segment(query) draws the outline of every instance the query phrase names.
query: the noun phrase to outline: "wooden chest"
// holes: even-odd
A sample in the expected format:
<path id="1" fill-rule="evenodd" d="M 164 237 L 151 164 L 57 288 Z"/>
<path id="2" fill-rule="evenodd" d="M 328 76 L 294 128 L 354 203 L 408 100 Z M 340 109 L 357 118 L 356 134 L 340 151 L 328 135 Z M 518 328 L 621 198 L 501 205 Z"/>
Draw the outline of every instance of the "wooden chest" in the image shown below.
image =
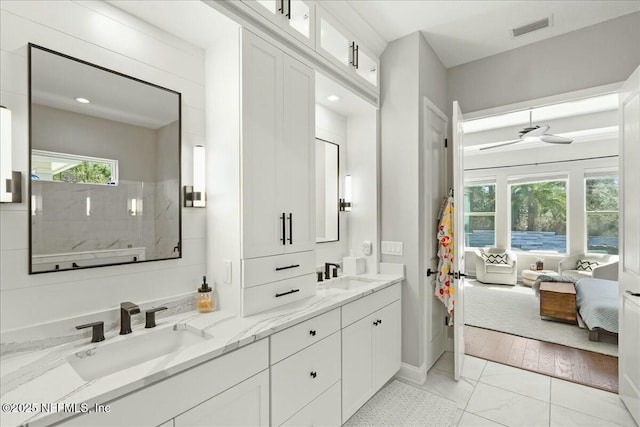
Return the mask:
<path id="1" fill-rule="evenodd" d="M 542 282 L 540 285 L 540 316 L 565 321 L 572 323 L 577 323 L 576 308 L 576 293 L 574 284 L 569 282 Z"/>

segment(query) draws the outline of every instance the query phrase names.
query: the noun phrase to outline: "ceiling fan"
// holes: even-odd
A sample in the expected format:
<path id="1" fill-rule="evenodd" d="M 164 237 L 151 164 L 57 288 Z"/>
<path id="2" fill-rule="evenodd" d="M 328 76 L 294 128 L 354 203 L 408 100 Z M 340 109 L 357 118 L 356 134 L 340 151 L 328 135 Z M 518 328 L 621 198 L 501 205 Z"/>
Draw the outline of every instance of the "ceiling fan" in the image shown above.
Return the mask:
<path id="1" fill-rule="evenodd" d="M 550 129 L 550 125 L 538 126 L 540 125 L 532 126 L 532 112 L 530 109 L 530 122 L 529 126 L 519 131 L 519 139 L 504 142 L 480 148 L 480 150 L 485 150 L 514 144 L 525 141 L 528 142 L 541 142 L 557 144 L 569 144 L 573 142 L 573 140 L 568 138 L 545 133 Z"/>

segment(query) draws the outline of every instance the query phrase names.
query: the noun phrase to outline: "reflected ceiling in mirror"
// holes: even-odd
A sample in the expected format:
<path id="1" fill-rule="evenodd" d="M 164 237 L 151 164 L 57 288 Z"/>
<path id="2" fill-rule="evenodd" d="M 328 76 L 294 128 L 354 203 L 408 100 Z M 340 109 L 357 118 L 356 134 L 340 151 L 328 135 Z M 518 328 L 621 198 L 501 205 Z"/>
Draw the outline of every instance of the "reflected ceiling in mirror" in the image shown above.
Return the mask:
<path id="1" fill-rule="evenodd" d="M 317 138 L 316 139 L 316 243 L 339 241 L 339 145 Z"/>
<path id="2" fill-rule="evenodd" d="M 139 262 L 181 258 L 181 219 L 180 198 L 181 160 L 181 97 L 180 93 L 38 46 L 29 44 L 30 88 L 30 195 L 29 204 L 30 226 L 30 274 Z"/>

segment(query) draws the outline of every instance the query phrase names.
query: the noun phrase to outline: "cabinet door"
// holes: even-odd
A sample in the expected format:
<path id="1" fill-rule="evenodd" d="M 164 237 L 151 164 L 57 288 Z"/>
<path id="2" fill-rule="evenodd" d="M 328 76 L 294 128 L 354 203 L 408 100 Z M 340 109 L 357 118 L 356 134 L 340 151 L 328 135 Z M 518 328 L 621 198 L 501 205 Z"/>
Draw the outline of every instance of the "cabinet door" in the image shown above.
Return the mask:
<path id="1" fill-rule="evenodd" d="M 347 69 L 351 67 L 350 62 L 352 58 L 351 45 L 352 39 L 324 14 L 318 8 L 315 13 L 318 13 L 317 24 L 319 28 L 319 35 L 317 40 L 318 46 L 318 51 L 325 57 L 337 65 Z"/>
<path id="2" fill-rule="evenodd" d="M 283 87 L 283 53 L 274 46 L 245 30 L 242 34 L 242 219 L 242 250 L 243 258 L 251 258 L 260 256 L 275 255 L 284 251 L 283 233 L 285 232 L 281 216 L 286 212 L 278 203 L 278 169 L 283 163 L 281 148 L 283 133 L 282 125 L 283 109 L 282 95 Z"/>
<path id="3" fill-rule="evenodd" d="M 357 64 L 356 71 L 359 76 L 373 86 L 378 88 L 378 66 L 379 68 L 378 60 L 365 49 L 362 45 L 358 45 L 358 49 L 356 57 L 356 62 Z"/>
<path id="4" fill-rule="evenodd" d="M 242 0 L 246 4 L 273 23 L 280 25 L 284 11 L 284 4 L 283 0 Z"/>
<path id="5" fill-rule="evenodd" d="M 373 391 L 373 376 L 374 372 L 373 361 L 373 315 L 366 317 L 342 330 L 342 409 L 342 422 L 346 422 L 371 396 Z"/>
<path id="6" fill-rule="evenodd" d="M 287 3 L 285 11 L 283 24 L 286 31 L 299 40 L 313 48 L 314 22 L 314 5 L 310 2 L 302 0 L 286 0 L 285 3 Z"/>
<path id="7" fill-rule="evenodd" d="M 285 426 L 298 427 L 305 426 L 339 426 L 342 424 L 341 419 L 341 397 L 340 390 L 341 384 L 339 380 L 338 382 L 288 420 L 281 425 Z"/>
<path id="8" fill-rule="evenodd" d="M 286 160 L 279 169 L 281 173 L 280 192 L 282 206 L 286 206 L 287 244 L 284 252 L 299 252 L 313 249 L 315 245 L 315 105 L 315 75 L 313 69 L 284 54 L 284 122 L 283 155 L 279 158 Z"/>
<path id="9" fill-rule="evenodd" d="M 264 371 L 219 394 L 175 418 L 175 427 L 198 426 L 269 426 L 269 378 L 268 369 Z"/>
<path id="10" fill-rule="evenodd" d="M 401 304 L 399 300 L 389 305 L 374 313 L 375 320 L 378 321 L 378 325 L 374 326 L 374 342 L 373 346 L 374 350 L 373 356 L 374 360 L 374 390 L 381 388 L 391 377 L 397 373 L 401 365 Z"/>

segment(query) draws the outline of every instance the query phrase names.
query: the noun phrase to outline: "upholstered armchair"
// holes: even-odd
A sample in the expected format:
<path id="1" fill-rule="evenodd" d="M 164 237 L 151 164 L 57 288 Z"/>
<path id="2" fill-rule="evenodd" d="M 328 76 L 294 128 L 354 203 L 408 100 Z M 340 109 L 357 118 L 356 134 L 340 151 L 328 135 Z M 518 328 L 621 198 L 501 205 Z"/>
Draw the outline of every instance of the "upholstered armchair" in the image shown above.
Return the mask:
<path id="1" fill-rule="evenodd" d="M 483 283 L 514 285 L 517 283 L 517 259 L 514 253 L 508 249 L 494 248 L 484 248 L 475 250 L 475 258 L 476 276 L 477 280 Z"/>
<path id="2" fill-rule="evenodd" d="M 584 278 L 596 278 L 615 281 L 618 281 L 618 255 L 600 254 L 591 254 L 579 253 L 563 258 L 558 265 L 558 271 L 561 276 L 568 276 L 578 280 Z M 582 267 L 578 265 L 581 260 Z"/>

